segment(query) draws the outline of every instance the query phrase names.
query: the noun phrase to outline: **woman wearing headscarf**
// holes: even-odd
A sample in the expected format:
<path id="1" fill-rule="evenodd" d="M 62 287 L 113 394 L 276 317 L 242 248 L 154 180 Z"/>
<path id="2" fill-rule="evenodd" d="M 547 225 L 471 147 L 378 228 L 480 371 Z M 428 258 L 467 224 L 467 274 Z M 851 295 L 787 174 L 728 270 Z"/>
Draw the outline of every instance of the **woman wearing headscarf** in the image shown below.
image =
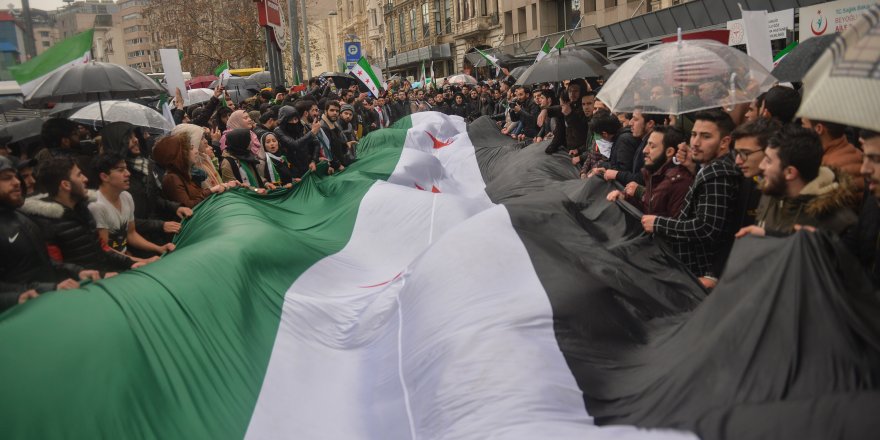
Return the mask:
<path id="1" fill-rule="evenodd" d="M 221 150 L 225 150 L 227 147 L 227 135 L 230 131 L 240 129 L 246 129 L 251 132 L 249 146 L 251 153 L 259 159 L 262 157 L 262 148 L 256 135 L 252 130 L 256 125 L 245 110 L 237 110 L 232 113 L 227 122 L 227 129 L 223 134 L 220 141 L 220 146 Z"/>
<path id="2" fill-rule="evenodd" d="M 291 188 L 293 184 L 295 172 L 291 163 L 279 150 L 279 143 L 274 133 L 270 132 L 265 132 L 261 138 L 261 142 L 266 158 L 265 162 L 264 175 L 268 186 L 270 184 L 274 187 L 280 187 Z"/>
<path id="3" fill-rule="evenodd" d="M 188 142 L 189 147 L 197 151 L 191 172 L 193 176 L 194 181 L 203 188 L 211 188 L 223 182 L 217 168 L 219 163 L 213 154 L 213 150 L 206 138 L 204 128 L 191 124 L 179 124 L 172 131 L 172 135 L 179 135 L 184 137 Z"/>
<path id="4" fill-rule="evenodd" d="M 163 180 L 163 194 L 170 199 L 184 206 L 191 208 L 212 194 L 221 193 L 228 188 L 237 186 L 237 182 L 221 183 L 208 188 L 202 188 L 193 180 L 191 172 L 199 151 L 191 146 L 191 142 L 183 133 L 162 137 L 156 144 L 153 151 L 154 157 L 158 164 L 166 170 Z"/>
<path id="5" fill-rule="evenodd" d="M 244 128 L 240 128 L 229 131 L 226 136 L 227 146 L 223 153 L 221 160 L 220 172 L 222 180 L 226 182 L 236 181 L 245 186 L 253 188 L 258 190 L 262 190 L 264 186 L 263 176 L 260 175 L 260 162 L 256 156 L 252 153 L 250 146 L 250 140 L 253 133 L 248 129 Z"/>

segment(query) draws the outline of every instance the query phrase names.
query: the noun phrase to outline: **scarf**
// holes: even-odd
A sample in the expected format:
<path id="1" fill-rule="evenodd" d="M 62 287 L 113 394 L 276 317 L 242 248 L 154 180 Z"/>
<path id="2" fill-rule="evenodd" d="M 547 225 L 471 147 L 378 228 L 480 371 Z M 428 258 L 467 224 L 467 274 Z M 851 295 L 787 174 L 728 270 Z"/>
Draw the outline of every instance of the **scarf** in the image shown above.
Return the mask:
<path id="1" fill-rule="evenodd" d="M 610 153 L 613 145 L 613 142 L 598 138 L 596 141 L 596 145 L 598 150 L 603 157 L 608 158 L 610 157 Z"/>
<path id="2" fill-rule="evenodd" d="M 267 161 L 267 169 L 269 181 L 273 183 L 280 183 L 281 179 L 274 162 L 277 161 L 281 163 L 287 163 L 287 158 L 283 155 L 277 156 L 267 151 L 265 153 Z"/>
<path id="3" fill-rule="evenodd" d="M 247 162 L 240 160 L 236 160 L 239 167 L 239 172 L 242 179 L 242 184 L 253 187 L 259 181 L 254 174 L 251 167 L 247 166 Z"/>

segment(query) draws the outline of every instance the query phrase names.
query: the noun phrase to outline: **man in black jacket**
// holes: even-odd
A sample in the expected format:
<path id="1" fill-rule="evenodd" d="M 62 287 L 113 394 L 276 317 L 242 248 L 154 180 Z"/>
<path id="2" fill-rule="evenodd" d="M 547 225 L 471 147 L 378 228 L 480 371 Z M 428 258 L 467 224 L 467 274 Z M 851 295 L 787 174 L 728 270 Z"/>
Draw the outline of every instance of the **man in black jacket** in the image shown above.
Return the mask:
<path id="1" fill-rule="evenodd" d="M 515 101 L 511 103 L 510 112 L 511 120 L 515 122 L 519 120 L 520 124 L 517 134 L 523 135 L 526 138 L 533 138 L 538 134 L 537 119 L 540 109 L 532 99 L 530 91 L 521 86 L 516 86 L 515 91 Z"/>
<path id="2" fill-rule="evenodd" d="M 0 157 L 0 312 L 47 291 L 75 288 L 79 287 L 78 279 L 97 279 L 101 276 L 97 271 L 85 270 L 78 265 L 53 262 L 49 257 L 45 243 L 37 225 L 16 209 L 24 204 L 23 188 L 16 175 L 16 170 L 11 160 L 5 157 Z"/>
<path id="3" fill-rule="evenodd" d="M 341 171 L 353 161 L 350 151 L 349 145 L 343 132 L 339 124 L 339 115 L 341 107 L 338 101 L 328 101 L 325 106 L 325 110 L 321 120 L 321 132 L 318 133 L 318 139 L 321 145 L 320 154 L 320 159 L 330 162 L 330 174 L 337 170 Z"/>
<path id="4" fill-rule="evenodd" d="M 393 117 L 391 118 L 392 124 L 396 122 L 406 116 L 411 114 L 411 104 L 409 100 L 405 91 L 401 90 L 397 92 L 397 99 L 392 106 L 391 112 Z"/>
<path id="5" fill-rule="evenodd" d="M 607 169 L 603 175 L 606 181 L 614 180 L 625 186 L 632 181 L 640 185 L 645 184 L 641 170 L 644 165 L 644 155 L 640 153 L 643 151 L 649 137 L 655 127 L 663 125 L 665 120 L 664 115 L 642 113 L 639 109 L 629 115 L 630 125 L 628 133 L 622 132 L 612 148 Z"/>
<path id="6" fill-rule="evenodd" d="M 565 146 L 566 151 L 583 149 L 587 141 L 588 119 L 581 104 L 581 98 L 585 88 L 584 82 L 575 80 L 570 83 L 559 106 L 553 106 L 548 109 L 548 116 L 564 119 L 564 123 L 559 132 L 563 136 L 554 136 L 554 138 L 545 150 L 546 154 L 552 154 Z"/>
<path id="7" fill-rule="evenodd" d="M 279 124 L 274 131 L 282 152 L 284 150 L 293 167 L 293 178 L 299 178 L 307 172 L 315 159 L 316 153 L 319 147 L 317 136 L 320 129 L 320 119 L 310 122 L 308 115 L 312 107 L 317 105 L 309 101 L 302 101 L 296 105 L 304 110 L 306 116 L 301 118 L 301 115 L 297 109 L 290 106 L 284 106 L 279 111 Z"/>
<path id="8" fill-rule="evenodd" d="M 21 210 L 39 225 L 48 247 L 49 254 L 54 260 L 94 268 L 103 272 L 115 272 L 141 266 L 146 263 L 137 263 L 126 255 L 119 253 L 101 244 L 94 221 L 88 208 L 89 196 L 85 186 L 88 180 L 70 158 L 57 158 L 40 164 L 38 171 L 38 186 L 48 189 L 48 196 L 34 196 L 27 199 Z M 155 257 L 147 261 L 153 261 L 159 258 Z"/>

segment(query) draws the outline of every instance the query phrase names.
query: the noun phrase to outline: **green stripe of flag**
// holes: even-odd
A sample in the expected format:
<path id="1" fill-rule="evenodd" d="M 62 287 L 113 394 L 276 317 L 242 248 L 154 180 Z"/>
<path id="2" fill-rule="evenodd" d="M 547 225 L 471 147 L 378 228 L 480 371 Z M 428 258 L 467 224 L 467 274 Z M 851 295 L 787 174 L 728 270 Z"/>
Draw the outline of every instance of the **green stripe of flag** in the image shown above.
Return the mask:
<path id="1" fill-rule="evenodd" d="M 72 291 L 49 293 L 0 316 L 0 374 L 9 379 L 0 381 L 0 409 L 4 438 L 242 438 L 247 430 L 262 384 L 278 330 L 285 293 L 297 278 L 318 261 L 341 250 L 351 237 L 361 200 L 376 180 L 388 179 L 399 160 L 407 131 L 388 129 L 369 134 L 359 145 L 359 160 L 342 173 L 330 177 L 311 174 L 291 191 L 261 196 L 241 188 L 204 200 L 176 238 L 177 250 L 151 265 Z"/>
<path id="2" fill-rule="evenodd" d="M 89 57 L 93 39 L 94 30 L 90 29 L 66 39 L 53 46 L 40 55 L 23 64 L 9 67 L 10 73 L 19 85 L 22 86 L 23 92 L 26 95 L 32 87 L 24 87 L 29 83 L 33 83 L 61 68 L 72 63 L 85 61 Z"/>

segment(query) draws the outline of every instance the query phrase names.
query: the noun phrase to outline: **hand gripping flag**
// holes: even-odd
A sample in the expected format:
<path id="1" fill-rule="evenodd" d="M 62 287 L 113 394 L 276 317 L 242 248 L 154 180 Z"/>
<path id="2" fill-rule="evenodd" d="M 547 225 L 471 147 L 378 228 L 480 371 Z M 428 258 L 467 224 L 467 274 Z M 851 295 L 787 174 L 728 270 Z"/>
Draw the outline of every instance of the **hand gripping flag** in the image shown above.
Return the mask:
<path id="1" fill-rule="evenodd" d="M 366 86 L 374 97 L 378 97 L 381 89 L 381 84 L 372 69 L 368 61 L 362 56 L 357 63 L 352 68 L 350 73 L 354 76 Z"/>

